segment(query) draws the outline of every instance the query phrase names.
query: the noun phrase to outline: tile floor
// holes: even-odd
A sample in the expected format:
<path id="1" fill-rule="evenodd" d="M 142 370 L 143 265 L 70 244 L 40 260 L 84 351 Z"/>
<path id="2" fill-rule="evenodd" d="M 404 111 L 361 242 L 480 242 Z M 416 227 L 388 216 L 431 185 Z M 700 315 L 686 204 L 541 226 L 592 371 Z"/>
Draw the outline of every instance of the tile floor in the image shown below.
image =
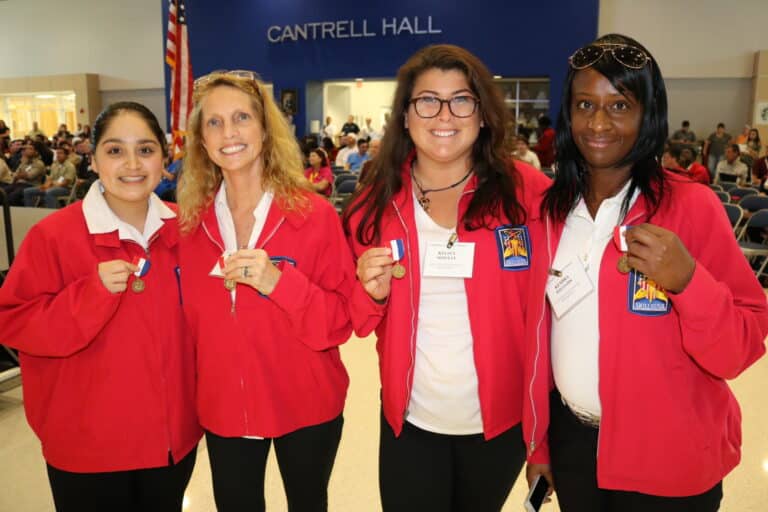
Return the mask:
<path id="1" fill-rule="evenodd" d="M 353 339 L 341 349 L 350 374 L 351 384 L 345 415 L 345 428 L 329 490 L 331 512 L 375 512 L 380 510 L 377 487 L 378 391 L 378 372 L 373 341 Z M 744 443 L 742 464 L 725 480 L 725 496 L 721 508 L 722 512 L 763 512 L 768 510 L 768 408 L 765 397 L 768 386 L 768 358 L 764 358 L 732 384 L 742 406 Z M 47 512 L 53 509 L 38 442 L 28 427 L 23 411 L 20 387 L 0 394 L 0 498 L 0 512 Z M 185 512 L 214 512 L 206 447 L 201 443 L 196 468 L 186 495 Z M 267 503 L 269 512 L 284 512 L 286 507 L 278 471 L 274 459 L 271 455 L 267 475 Z M 503 512 L 521 511 L 526 487 L 521 477 L 516 483 Z M 557 504 L 545 505 L 544 511 L 557 512 Z"/>

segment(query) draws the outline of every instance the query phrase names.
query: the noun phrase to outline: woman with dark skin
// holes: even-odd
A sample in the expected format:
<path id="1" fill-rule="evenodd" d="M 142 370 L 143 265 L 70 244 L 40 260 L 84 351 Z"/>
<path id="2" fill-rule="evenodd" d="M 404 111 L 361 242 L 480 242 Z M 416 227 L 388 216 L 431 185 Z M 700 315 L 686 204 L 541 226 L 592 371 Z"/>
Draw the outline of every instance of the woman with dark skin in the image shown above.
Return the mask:
<path id="1" fill-rule="evenodd" d="M 736 377 L 764 354 L 768 320 L 765 296 L 739 249 L 719 201 L 706 188 L 661 168 L 660 160 L 667 134 L 667 102 L 663 80 L 656 62 L 646 49 L 628 37 L 610 34 L 576 51 L 571 58 L 557 129 L 557 175 L 543 202 L 546 249 L 538 254 L 531 303 L 538 304 L 529 321 L 529 345 L 526 378 L 530 392 L 523 424 L 529 451 L 528 482 L 541 473 L 554 485 L 562 511 L 717 511 L 722 495 L 722 479 L 739 463 L 740 415 L 737 402 L 725 381 Z"/>

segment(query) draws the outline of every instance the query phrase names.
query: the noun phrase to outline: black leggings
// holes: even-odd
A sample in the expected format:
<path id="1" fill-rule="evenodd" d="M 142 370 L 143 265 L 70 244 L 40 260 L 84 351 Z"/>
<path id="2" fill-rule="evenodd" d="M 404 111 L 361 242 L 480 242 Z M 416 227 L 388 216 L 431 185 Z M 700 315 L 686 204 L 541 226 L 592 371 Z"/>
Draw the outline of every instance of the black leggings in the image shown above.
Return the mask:
<path id="1" fill-rule="evenodd" d="M 341 436 L 343 420 L 341 415 L 332 421 L 304 428 L 274 439 L 225 438 L 206 431 L 206 438 L 211 468 L 215 501 L 218 512 L 265 511 L 264 484 L 266 464 L 270 446 L 274 440 L 276 456 L 287 498 L 289 512 L 325 512 L 328 506 L 327 489 Z"/>
<path id="2" fill-rule="evenodd" d="M 181 512 L 184 492 L 188 484 L 195 464 L 197 445 L 183 459 L 176 464 L 157 468 L 112 472 L 90 473 L 76 473 L 60 470 L 47 464 L 47 471 L 57 512 L 133 512 L 137 511 L 158 512 Z"/>
<path id="3" fill-rule="evenodd" d="M 705 493 L 689 497 L 662 497 L 627 491 L 604 490 L 597 487 L 597 451 L 598 429 L 582 424 L 563 403 L 558 392 L 554 391 L 550 398 L 550 410 L 551 416 L 549 434 L 551 461 L 558 502 L 562 512 L 714 512 L 718 510 L 722 495 L 722 482 Z"/>
<path id="4" fill-rule="evenodd" d="M 520 423 L 489 441 L 485 441 L 482 434 L 472 435 L 444 435 L 426 431 L 406 422 L 400 437 L 396 438 L 391 428 L 382 415 L 381 420 L 379 479 L 383 512 L 421 512 L 429 510 L 445 512 L 499 512 L 504 504 L 525 460 L 525 449 Z"/>

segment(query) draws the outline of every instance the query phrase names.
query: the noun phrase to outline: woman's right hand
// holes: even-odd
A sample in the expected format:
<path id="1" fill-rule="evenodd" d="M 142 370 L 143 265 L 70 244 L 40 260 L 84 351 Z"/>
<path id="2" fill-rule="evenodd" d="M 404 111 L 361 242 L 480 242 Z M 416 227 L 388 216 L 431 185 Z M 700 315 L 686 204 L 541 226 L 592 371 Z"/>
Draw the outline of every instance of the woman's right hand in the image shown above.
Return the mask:
<path id="1" fill-rule="evenodd" d="M 137 271 L 138 267 L 124 260 L 113 260 L 109 261 L 98 263 L 98 274 L 105 288 L 112 293 L 119 293 L 124 292 L 127 288 L 127 282 L 131 274 Z"/>
<path id="2" fill-rule="evenodd" d="M 357 268 L 356 273 L 358 279 L 371 298 L 378 301 L 384 301 L 388 296 L 391 289 L 392 269 L 394 262 L 391 256 L 391 249 L 387 247 L 378 247 L 366 250 L 357 261 Z"/>

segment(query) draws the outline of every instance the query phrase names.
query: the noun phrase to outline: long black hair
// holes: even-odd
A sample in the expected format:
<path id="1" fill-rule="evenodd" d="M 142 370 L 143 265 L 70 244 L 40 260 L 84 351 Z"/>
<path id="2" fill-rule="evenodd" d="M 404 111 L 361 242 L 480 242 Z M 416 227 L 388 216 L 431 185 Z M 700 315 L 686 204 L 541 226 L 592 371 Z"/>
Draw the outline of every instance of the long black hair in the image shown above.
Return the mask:
<path id="1" fill-rule="evenodd" d="M 648 51 L 634 39 L 620 34 L 608 34 L 594 41 L 591 45 L 610 44 L 628 45 L 645 53 L 649 59 L 646 65 L 639 69 L 631 68 L 619 63 L 608 50 L 590 67 L 607 78 L 616 89 L 623 94 L 631 93 L 643 107 L 643 114 L 637 139 L 633 147 L 616 166 L 631 165 L 631 185 L 622 205 L 622 216 L 627 213 L 634 191 L 639 189 L 650 205 L 649 218 L 657 211 L 664 193 L 665 178 L 663 169 L 660 162 L 668 132 L 666 89 L 658 64 Z M 589 170 L 573 139 L 571 113 L 572 83 L 578 71 L 569 66 L 556 127 L 555 145 L 556 149 L 556 173 L 554 182 L 547 192 L 542 205 L 543 213 L 562 223 L 580 198 L 588 196 L 589 189 Z"/>
<path id="2" fill-rule="evenodd" d="M 517 198 L 517 189 L 520 185 L 504 148 L 507 109 L 489 71 L 478 58 L 463 48 L 451 45 L 432 45 L 424 48 L 415 53 L 398 71 L 398 84 L 394 97 L 391 116 L 378 155 L 372 162 L 372 167 L 342 216 L 346 234 L 351 236 L 350 219 L 356 211 L 362 211 L 361 221 L 354 235 L 360 244 L 369 245 L 380 241 L 381 220 L 393 197 L 403 186 L 401 168 L 415 146 L 404 124 L 415 82 L 419 76 L 430 69 L 457 70 L 465 75 L 472 91 L 480 100 L 479 109 L 483 123 L 472 149 L 473 170 L 477 178 L 477 187 L 463 219 L 466 230 L 489 227 L 493 218 L 500 218 L 502 213 L 514 224 L 525 223 L 526 213 Z"/>

